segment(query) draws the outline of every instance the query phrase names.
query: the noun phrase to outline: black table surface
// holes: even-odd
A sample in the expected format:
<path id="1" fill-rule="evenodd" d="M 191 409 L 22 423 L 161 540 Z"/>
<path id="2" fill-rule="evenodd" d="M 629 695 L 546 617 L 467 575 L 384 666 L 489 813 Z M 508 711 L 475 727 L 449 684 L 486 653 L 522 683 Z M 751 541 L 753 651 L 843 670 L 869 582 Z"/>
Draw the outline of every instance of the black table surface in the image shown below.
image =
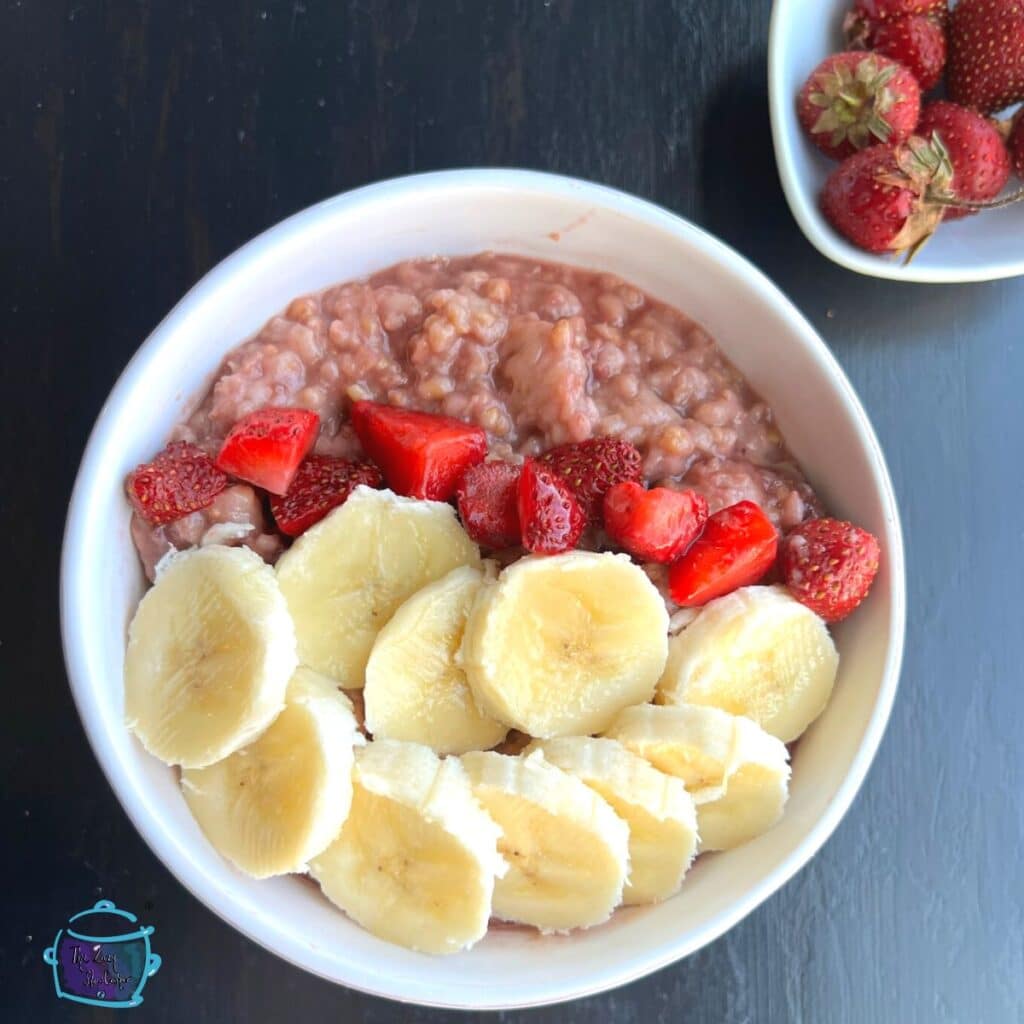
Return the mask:
<path id="1" fill-rule="evenodd" d="M 901 688 L 882 749 L 852 810 L 814 862 L 732 931 L 691 958 L 620 990 L 561 1007 L 501 1015 L 506 1020 L 660 1022 L 1007 1022 L 1024 1020 L 1024 760 L 1018 740 L 1024 720 L 1021 649 L 1022 509 L 1020 395 L 1024 377 L 1024 281 L 934 288 L 859 278 L 826 261 L 803 239 L 784 202 L 771 152 L 766 94 L 767 0 L 280 0 L 250 2 L 3 0 L 0 15 L 0 199 L 3 367 L 2 616 L 0 620 L 3 928 L 0 932 L 0 1017 L 13 1021 L 107 1020 L 113 1011 L 58 1003 L 40 954 L 69 915 L 100 898 L 114 899 L 156 926 L 164 964 L 132 1021 L 436 1021 L 452 1015 L 380 1001 L 308 976 L 237 934 L 183 889 L 137 836 L 94 761 L 69 694 L 59 645 L 58 560 L 67 499 L 84 440 L 105 396 L 131 354 L 173 303 L 217 261 L 264 228 L 314 201 L 364 183 L 414 171 L 473 165 L 525 166 L 586 177 L 656 200 L 722 237 L 768 272 L 820 330 L 857 386 L 886 450 L 902 510 L 909 560 L 909 631 Z"/>

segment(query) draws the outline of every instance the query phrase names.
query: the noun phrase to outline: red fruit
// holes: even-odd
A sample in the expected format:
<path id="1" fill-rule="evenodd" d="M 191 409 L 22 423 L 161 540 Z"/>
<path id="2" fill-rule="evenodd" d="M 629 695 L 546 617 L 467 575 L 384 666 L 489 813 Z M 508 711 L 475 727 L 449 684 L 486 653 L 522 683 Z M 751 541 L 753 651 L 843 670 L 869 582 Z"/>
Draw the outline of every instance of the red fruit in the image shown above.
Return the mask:
<path id="1" fill-rule="evenodd" d="M 693 491 L 677 491 L 666 488 L 645 489 L 638 483 L 627 481 L 615 485 L 605 494 L 603 506 L 605 530 L 614 542 L 638 560 L 668 563 L 682 555 L 703 529 L 708 517 L 708 506 L 705 498 Z"/>
<path id="2" fill-rule="evenodd" d="M 389 486 L 400 495 L 447 502 L 453 495 L 458 482 L 468 468 L 483 461 L 487 451 L 486 433 L 483 429 L 452 418 L 395 408 L 368 401 L 357 401 L 352 408 L 352 424 L 364 450 L 381 469 Z"/>
<path id="3" fill-rule="evenodd" d="M 952 171 L 949 161 L 922 139 L 915 137 L 903 146 L 876 146 L 848 158 L 829 176 L 821 196 L 821 211 L 835 229 L 860 248 L 873 252 L 914 253 L 937 228 L 947 208 L 936 200 L 949 196 Z"/>
<path id="4" fill-rule="evenodd" d="M 917 80 L 922 92 L 927 92 L 936 86 L 941 78 L 947 60 L 947 46 L 945 33 L 941 25 L 931 18 L 919 14 L 887 21 L 865 23 L 849 37 L 851 42 L 897 61 L 909 69 Z"/>
<path id="5" fill-rule="evenodd" d="M 1020 178 L 1024 179 L 1024 114 L 1018 113 L 1013 122 L 1007 145 L 1015 171 Z"/>
<path id="6" fill-rule="evenodd" d="M 796 527 L 782 542 L 781 563 L 786 585 L 794 597 L 828 622 L 836 622 L 848 616 L 865 598 L 878 571 L 880 554 L 878 542 L 874 536 L 850 523 L 827 518 L 807 521 Z"/>
<path id="7" fill-rule="evenodd" d="M 572 549 L 577 543 L 586 523 L 585 515 L 570 486 L 548 467 L 535 460 L 527 459 L 520 474 L 517 492 L 518 513 L 523 545 L 529 551 L 540 554 L 556 554 Z"/>
<path id="8" fill-rule="evenodd" d="M 317 414 L 306 409 L 270 407 L 258 410 L 240 419 L 230 430 L 215 460 L 217 467 L 230 475 L 256 485 L 273 494 L 284 494 L 288 489 L 299 465 L 315 441 L 318 433 L 320 420 Z"/>
<path id="9" fill-rule="evenodd" d="M 920 88 L 915 78 L 906 68 L 884 56 L 863 51 L 851 51 L 827 57 L 811 74 L 798 96 L 798 117 L 807 135 L 824 152 L 837 160 L 878 143 L 897 143 L 905 141 L 916 127 L 920 110 Z"/>
<path id="10" fill-rule="evenodd" d="M 944 22 L 948 14 L 948 0 L 856 0 L 852 13 L 876 22 L 901 18 L 910 15 L 928 15 L 940 22 Z"/>
<path id="11" fill-rule="evenodd" d="M 138 466 L 129 476 L 126 485 L 128 498 L 139 514 L 152 525 L 164 525 L 208 506 L 227 485 L 227 476 L 217 468 L 209 455 L 191 443 L 179 441 L 170 444 L 149 463 Z"/>
<path id="12" fill-rule="evenodd" d="M 482 546 L 496 550 L 520 544 L 520 527 L 517 505 L 520 468 L 508 462 L 494 461 L 473 466 L 462 477 L 456 491 L 458 511 L 464 527 L 471 538 Z"/>
<path id="13" fill-rule="evenodd" d="M 354 488 L 360 484 L 375 488 L 382 486 L 382 476 L 375 466 L 335 457 L 314 454 L 309 456 L 300 464 L 289 488 L 283 496 L 273 495 L 270 500 L 271 511 L 280 530 L 289 536 L 296 537 L 323 518 L 331 511 L 345 502 Z"/>
<path id="14" fill-rule="evenodd" d="M 998 196 L 1010 177 L 1010 157 L 999 131 L 990 121 L 976 112 L 947 101 L 938 101 L 925 106 L 917 134 L 930 139 L 935 132 L 947 150 L 954 172 L 952 191 L 956 198 L 969 201 L 986 201 Z M 946 221 L 974 213 L 967 209 L 949 208 L 946 213 Z"/>
<path id="15" fill-rule="evenodd" d="M 538 461 L 554 470 L 571 488 L 589 523 L 600 523 L 604 495 L 615 484 L 625 481 L 640 481 L 642 477 L 642 456 L 633 444 L 620 439 L 604 437 L 555 447 L 539 457 Z"/>
<path id="16" fill-rule="evenodd" d="M 669 583 L 672 599 L 682 607 L 699 606 L 742 587 L 758 583 L 773 565 L 777 554 L 778 536 L 774 526 L 758 505 L 750 501 L 742 501 L 717 512 L 709 518 L 703 534 L 694 542 L 685 555 L 669 568 Z"/>
<path id="17" fill-rule="evenodd" d="M 984 114 L 992 113 L 1024 99 L 1024 0 L 960 0 L 953 10 L 949 30 L 949 62 L 947 72 L 947 86 L 950 99 L 959 104 L 973 108 Z"/>

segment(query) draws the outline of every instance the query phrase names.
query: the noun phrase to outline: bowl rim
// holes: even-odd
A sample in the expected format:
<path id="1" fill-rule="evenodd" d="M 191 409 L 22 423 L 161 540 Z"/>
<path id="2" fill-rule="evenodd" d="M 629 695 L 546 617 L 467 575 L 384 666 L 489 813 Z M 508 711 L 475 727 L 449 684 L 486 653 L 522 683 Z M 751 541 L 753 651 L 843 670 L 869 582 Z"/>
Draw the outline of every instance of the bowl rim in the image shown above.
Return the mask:
<path id="1" fill-rule="evenodd" d="M 789 138 L 795 130 L 799 135 L 794 104 L 784 80 L 786 63 L 783 57 L 788 24 L 798 12 L 800 0 L 774 0 L 770 21 L 768 47 L 768 87 L 771 130 L 776 162 L 782 187 L 792 214 L 809 242 L 824 256 L 847 269 L 868 276 L 901 282 L 934 284 L 973 283 L 998 280 L 1024 275 L 1024 257 L 974 265 L 931 267 L 918 263 L 907 264 L 858 249 L 835 232 L 823 219 L 797 171 Z"/>
<path id="2" fill-rule="evenodd" d="M 363 979 L 322 971 L 258 934 L 254 923 L 203 883 L 203 876 L 180 851 L 158 812 L 150 808 L 105 741 L 105 731 L 88 669 L 88 638 L 76 622 L 76 564 L 86 532 L 91 485 L 108 439 L 105 425 L 146 364 L 161 350 L 193 308 L 257 256 L 321 218 L 367 201 L 394 198 L 410 193 L 474 190 L 517 191 L 551 197 L 573 197 L 654 226 L 696 245 L 731 277 L 779 310 L 829 374 L 870 462 L 883 508 L 891 589 L 888 642 L 878 693 L 860 744 L 824 814 L 812 824 L 791 854 L 760 882 L 739 895 L 728 909 L 694 935 L 667 945 L 627 967 L 527 998 L 482 1004 L 477 1008 L 512 1009 L 554 1004 L 613 989 L 647 975 L 689 955 L 725 933 L 795 875 L 827 841 L 851 805 L 879 748 L 896 694 L 904 649 L 906 614 L 904 543 L 894 490 L 878 439 L 850 382 L 827 345 L 785 294 L 745 257 L 709 233 L 661 206 L 603 185 L 560 175 L 521 169 L 468 168 L 402 176 L 344 192 L 299 211 L 242 245 L 200 278 L 157 325 L 129 361 L 100 409 L 84 450 L 69 503 L 60 564 L 60 613 L 63 650 L 70 688 L 92 750 L 119 802 L 144 841 L 180 884 L 231 927 L 269 951 L 304 970 L 358 991 L 387 999 L 449 1009 L 472 1009 L 466 1002 L 412 999 Z"/>

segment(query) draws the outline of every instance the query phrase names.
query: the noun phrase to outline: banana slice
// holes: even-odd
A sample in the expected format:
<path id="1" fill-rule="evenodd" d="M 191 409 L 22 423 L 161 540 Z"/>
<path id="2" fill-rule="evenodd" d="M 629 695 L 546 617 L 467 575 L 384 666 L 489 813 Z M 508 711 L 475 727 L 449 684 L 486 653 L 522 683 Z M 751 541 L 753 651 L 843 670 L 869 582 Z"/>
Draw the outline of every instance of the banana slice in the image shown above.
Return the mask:
<path id="1" fill-rule="evenodd" d="M 343 505 L 302 535 L 277 563 L 278 580 L 296 625 L 299 657 L 303 664 L 337 680 L 346 689 L 362 689 L 366 664 L 376 635 L 407 597 L 461 565 L 480 566 L 479 551 L 459 524 L 449 504 L 409 499 L 360 485 Z"/>
<path id="2" fill-rule="evenodd" d="M 751 718 L 771 734 L 786 743 L 796 739 L 823 710 L 830 697 L 838 669 L 838 654 L 824 621 L 780 587 L 747 587 L 709 603 L 692 624 L 672 640 L 666 669 L 657 689 L 660 703 L 708 705 Z"/>
<path id="3" fill-rule="evenodd" d="M 466 773 L 456 758 L 439 759 L 427 746 L 378 739 L 357 751 L 351 811 L 335 841 L 309 865 L 327 897 L 374 935 L 408 948 L 429 953 L 452 953 L 471 946 L 485 934 L 491 910 L 495 877 L 506 869 L 497 849 L 500 830 L 476 802 Z"/>
<path id="4" fill-rule="evenodd" d="M 539 752 L 520 758 L 489 752 L 470 752 L 461 759 L 472 782 L 475 795 L 503 832 L 498 847 L 510 866 L 506 875 L 495 883 L 493 910 L 500 919 L 532 925 L 544 932 L 559 932 L 603 923 L 620 902 L 628 870 L 628 828 L 603 799 L 576 778 L 547 762 Z"/>
<path id="5" fill-rule="evenodd" d="M 150 753 L 169 763 L 192 768 L 205 767 L 239 750 L 270 725 L 283 706 L 286 687 L 297 664 L 295 631 L 272 569 L 248 548 L 213 546 L 168 555 L 162 560 L 154 586 L 144 596 L 131 623 L 124 670 L 126 723 Z"/>
<path id="6" fill-rule="evenodd" d="M 287 699 L 290 704 L 306 699 L 323 698 L 337 702 L 344 711 L 353 716 L 353 721 L 358 729 L 358 721 L 355 716 L 355 709 L 352 701 L 339 687 L 335 681 L 304 666 L 299 666 L 288 683 Z"/>
<path id="7" fill-rule="evenodd" d="M 556 556 L 523 558 L 503 571 L 497 582 L 483 586 L 467 621 L 462 653 L 467 678 L 481 708 L 493 717 L 537 738 L 601 732 L 622 708 L 651 698 L 667 657 L 668 615 L 663 601 L 646 574 L 626 556 L 578 551 Z"/>
<path id="8" fill-rule="evenodd" d="M 697 814 L 694 802 L 680 779 L 664 774 L 614 740 L 588 737 L 566 737 L 534 742 L 527 751 L 539 749 L 547 761 L 578 778 L 602 797 L 629 826 L 630 873 L 623 893 L 623 904 L 657 903 L 674 894 L 679 888 L 696 852 L 697 838 Z"/>
<path id="9" fill-rule="evenodd" d="M 227 758 L 205 768 L 184 770 L 181 781 L 183 794 L 201 829 L 215 848 L 241 870 L 257 878 L 304 870 L 309 859 L 322 851 L 337 835 L 348 813 L 352 794 L 353 745 L 362 741 L 346 698 L 327 683 L 300 667 L 289 685 L 285 708 L 258 739 Z"/>
<path id="10" fill-rule="evenodd" d="M 377 637 L 366 666 L 364 696 L 367 729 L 377 738 L 389 738 L 421 743 L 443 754 L 490 748 L 501 742 L 507 732 L 507 727 L 479 711 L 457 657 L 471 605 L 485 578 L 481 570 L 465 565 L 413 594 L 396 612 Z"/>
<path id="11" fill-rule="evenodd" d="M 701 851 L 726 850 L 742 844 L 769 830 L 782 816 L 788 796 L 790 770 L 786 746 L 747 718 L 737 717 L 735 721 L 735 747 L 732 770 L 726 782 L 724 795 L 695 794 Z"/>
<path id="12" fill-rule="evenodd" d="M 724 785 L 734 767 L 735 747 L 735 716 L 714 708 L 693 705 L 663 706 L 644 704 L 625 709 L 606 732 L 604 736 L 614 739 L 661 771 L 681 779 L 691 794 L 701 793 L 706 800 L 724 794 Z"/>

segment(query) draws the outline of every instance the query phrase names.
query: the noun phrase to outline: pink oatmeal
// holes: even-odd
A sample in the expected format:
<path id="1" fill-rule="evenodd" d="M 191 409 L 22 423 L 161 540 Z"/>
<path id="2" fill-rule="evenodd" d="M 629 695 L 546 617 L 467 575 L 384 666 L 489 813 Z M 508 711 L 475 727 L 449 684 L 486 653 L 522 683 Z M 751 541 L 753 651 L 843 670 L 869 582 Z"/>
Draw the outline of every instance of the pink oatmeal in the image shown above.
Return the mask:
<path id="1" fill-rule="evenodd" d="M 511 255 L 487 253 L 463 258 L 408 261 L 379 272 L 366 281 L 345 283 L 299 298 L 226 357 L 209 392 L 171 438 L 189 440 L 214 453 L 232 425 L 245 414 L 267 405 L 307 407 L 322 417 L 316 452 L 350 457 L 362 454 L 347 417 L 352 400 L 363 398 L 450 416 L 481 425 L 488 433 L 492 455 L 512 460 L 564 443 L 604 435 L 626 438 L 642 451 L 646 478 L 653 485 L 694 488 L 706 495 L 712 511 L 746 498 L 758 503 L 781 529 L 789 529 L 819 507 L 774 423 L 773 414 L 697 323 L 613 275 Z M 210 508 L 158 529 L 135 517 L 132 532 L 148 569 L 166 549 L 199 542 L 218 523 L 238 524 L 235 538 L 273 560 L 281 545 L 269 531 L 262 505 L 250 488 L 236 485 L 223 493 Z"/>

